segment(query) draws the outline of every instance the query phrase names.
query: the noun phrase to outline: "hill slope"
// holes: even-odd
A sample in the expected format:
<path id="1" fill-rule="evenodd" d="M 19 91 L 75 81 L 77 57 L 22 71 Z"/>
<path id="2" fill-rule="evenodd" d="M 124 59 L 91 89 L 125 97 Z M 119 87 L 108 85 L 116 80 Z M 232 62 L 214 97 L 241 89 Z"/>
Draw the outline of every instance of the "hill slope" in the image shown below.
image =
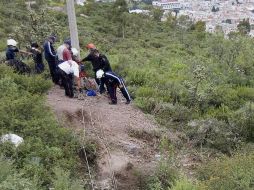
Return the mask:
<path id="1" fill-rule="evenodd" d="M 98 168 L 96 179 L 96 185 L 102 189 L 113 186 L 111 182 L 113 172 L 117 182 L 118 189 L 136 189 L 138 176 L 134 176 L 135 171 L 147 171 L 151 172 L 156 165 L 157 160 L 155 155 L 159 154 L 158 149 L 158 139 L 153 135 L 159 130 L 157 125 L 149 119 L 139 110 L 130 105 L 125 105 L 123 101 L 116 105 L 108 105 L 108 98 L 104 96 L 86 97 L 85 100 L 70 99 L 64 96 L 63 90 L 62 90 L 55 86 L 48 94 L 48 103 L 55 112 L 59 120 L 64 121 L 65 125 L 81 132 L 81 136 L 85 134 L 85 138 L 94 139 L 99 145 L 97 162 Z M 143 134 L 147 134 L 147 137 L 143 136 L 144 139 L 135 138 L 135 132 L 137 133 L 142 132 Z M 84 114 L 84 123 L 82 122 Z M 85 129 L 86 134 L 83 133 Z"/>

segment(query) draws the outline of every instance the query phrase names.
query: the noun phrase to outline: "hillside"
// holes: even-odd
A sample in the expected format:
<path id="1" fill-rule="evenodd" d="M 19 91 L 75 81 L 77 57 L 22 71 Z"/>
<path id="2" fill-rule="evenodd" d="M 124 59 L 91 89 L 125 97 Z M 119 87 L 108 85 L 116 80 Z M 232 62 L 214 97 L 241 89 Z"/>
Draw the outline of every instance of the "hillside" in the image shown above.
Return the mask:
<path id="1" fill-rule="evenodd" d="M 253 79 L 254 59 L 253 51 L 254 47 L 253 39 L 238 33 L 232 33 L 227 40 L 222 33 L 212 34 L 205 33 L 204 22 L 193 23 L 185 17 L 176 18 L 169 16 L 166 22 L 160 22 L 161 12 L 155 9 L 151 9 L 151 16 L 127 13 L 127 4 L 122 0 L 118 0 L 114 3 L 97 3 L 90 1 L 83 7 L 76 7 L 80 43 L 82 56 L 86 55 L 85 44 L 92 42 L 98 47 L 101 52 L 107 55 L 114 70 L 125 78 L 128 87 L 134 100 L 132 104 L 125 109 L 121 104 L 117 107 L 107 106 L 105 97 L 99 97 L 95 99 L 86 99 L 82 102 L 71 100 L 64 104 L 57 104 L 59 95 L 59 102 L 65 102 L 65 98 L 60 96 L 62 91 L 53 87 L 49 92 L 48 101 L 59 119 L 61 114 L 67 119 L 75 135 L 83 126 L 75 114 L 79 114 L 83 104 L 85 113 L 100 112 L 104 117 L 113 118 L 104 121 L 98 117 L 95 122 L 86 123 L 87 150 L 91 156 L 93 176 L 103 160 L 103 148 L 96 135 L 103 135 L 103 139 L 109 141 L 110 152 L 117 161 L 121 160 L 121 156 L 130 160 L 137 164 L 140 157 L 146 152 L 148 159 L 142 158 L 136 169 L 134 177 L 127 172 L 125 177 L 123 173 L 114 176 L 120 181 L 126 181 L 125 188 L 150 190 L 205 189 L 213 190 L 228 189 L 253 190 L 254 128 L 254 83 Z M 87 169 L 76 153 L 82 145 L 82 135 L 73 139 L 61 130 L 68 130 L 62 121 L 57 123 L 53 118 L 53 113 L 44 115 L 36 112 L 30 124 L 24 123 L 24 110 L 20 108 L 15 113 L 18 118 L 14 119 L 11 114 L 5 115 L 5 106 L 1 104 L 2 115 L 1 134 L 8 132 L 20 132 L 16 127 L 20 125 L 30 130 L 21 131 L 23 135 L 32 135 L 37 129 L 34 123 L 41 120 L 40 126 L 63 126 L 59 131 L 62 141 L 45 144 L 43 136 L 33 141 L 28 138 L 33 147 L 39 146 L 41 150 L 54 147 L 53 162 L 47 160 L 49 152 L 33 152 L 31 148 L 25 148 L 21 152 L 9 151 L 8 147 L 1 145 L 2 157 L 11 158 L 18 178 L 24 181 L 33 179 L 33 174 L 40 177 L 44 183 L 35 183 L 42 189 L 58 183 L 52 179 L 59 176 L 55 168 L 47 172 L 47 168 L 51 168 L 52 164 L 57 163 L 67 174 L 79 176 L 83 184 L 89 181 Z M 10 35 L 15 37 L 19 42 L 19 46 L 23 48 L 32 41 L 42 42 L 48 34 L 53 32 L 58 35 L 57 46 L 68 36 L 67 19 L 65 13 L 53 8 L 62 6 L 61 1 L 37 1 L 37 5 L 32 7 L 33 13 L 31 18 L 26 10 L 23 0 L 18 0 L 13 2 L 0 2 L 1 24 L 0 35 L 3 40 L 0 45 L 0 50 L 4 51 L 6 38 Z M 26 98 L 27 93 L 34 98 L 43 100 L 36 109 L 44 109 L 45 93 L 50 89 L 47 72 L 38 77 L 19 76 L 14 74 L 5 67 L 1 67 L 2 91 L 6 91 L 5 95 L 1 96 L 1 101 L 8 104 L 16 98 L 11 95 L 20 90 L 20 104 L 28 107 L 25 113 L 30 114 L 28 105 L 32 106 Z M 46 161 L 36 169 L 26 162 L 34 157 L 42 157 Z M 144 147 L 136 154 L 129 154 L 125 147 L 131 146 Z M 70 146 L 70 152 L 67 157 L 63 156 L 60 150 Z M 65 134 L 75 145 L 65 146 Z M 34 23 L 36 28 L 31 35 L 27 35 Z M 149 171 L 141 170 L 145 163 L 149 165 Z M 85 64 L 88 73 L 92 73 L 90 64 Z M 65 159 L 64 164 L 58 163 L 58 158 Z M 71 180 L 67 189 L 71 189 L 71 183 L 80 184 Z M 37 16 L 35 24 L 32 20 L 35 12 Z M 13 112 L 17 107 L 10 107 L 9 113 Z M 50 117 L 49 125 L 42 123 Z M 150 127 L 156 130 L 151 132 L 145 131 Z M 154 147 L 151 145 L 150 138 L 155 140 Z M 98 169 L 97 178 L 103 176 Z M 85 177 L 79 170 L 86 170 Z M 0 181 L 0 187 L 8 182 Z M 24 59 L 29 65 L 33 61 Z M 7 88 L 5 82 L 12 85 Z M 151 125 L 151 117 L 155 120 Z M 133 125 L 133 129 L 129 129 L 129 125 Z M 38 33 L 43 27 L 43 33 Z M 5 72 L 9 73 L 10 77 L 6 76 Z M 157 162 L 152 162 L 152 156 Z M 70 106 L 76 108 L 71 111 Z M 42 83 L 49 84 L 43 87 Z M 101 127 L 105 129 L 102 134 Z"/>

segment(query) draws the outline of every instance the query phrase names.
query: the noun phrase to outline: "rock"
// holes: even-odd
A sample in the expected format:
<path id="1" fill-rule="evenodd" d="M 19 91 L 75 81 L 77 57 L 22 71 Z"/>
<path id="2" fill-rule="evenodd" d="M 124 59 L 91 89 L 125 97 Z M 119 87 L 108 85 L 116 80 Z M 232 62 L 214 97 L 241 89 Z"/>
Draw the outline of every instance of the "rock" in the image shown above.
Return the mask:
<path id="1" fill-rule="evenodd" d="M 130 143 L 126 145 L 127 151 L 131 154 L 137 154 L 140 148 L 139 146 L 131 143 Z"/>
<path id="2" fill-rule="evenodd" d="M 156 160 L 160 160 L 161 159 L 161 155 L 160 154 L 156 154 L 155 156 Z"/>

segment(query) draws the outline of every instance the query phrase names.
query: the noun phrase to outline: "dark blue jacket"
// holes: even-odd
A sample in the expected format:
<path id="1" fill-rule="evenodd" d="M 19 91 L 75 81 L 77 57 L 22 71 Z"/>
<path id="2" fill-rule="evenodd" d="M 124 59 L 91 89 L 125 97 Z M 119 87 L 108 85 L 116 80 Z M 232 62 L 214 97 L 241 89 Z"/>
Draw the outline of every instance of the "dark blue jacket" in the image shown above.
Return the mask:
<path id="1" fill-rule="evenodd" d="M 132 100 L 131 99 L 131 98 L 126 87 L 124 82 L 122 78 L 113 72 L 112 71 L 108 71 L 104 73 L 104 77 L 103 77 L 108 87 L 109 93 L 112 100 L 112 101 L 116 101 L 116 87 L 117 85 L 120 89 L 123 95 L 126 99 L 128 101 Z"/>
<path id="2" fill-rule="evenodd" d="M 14 48 L 8 47 L 6 51 L 6 60 L 11 60 L 15 58 L 15 52 L 19 52 L 18 48 Z"/>
<path id="3" fill-rule="evenodd" d="M 47 40 L 44 44 L 43 46 L 44 50 L 45 58 L 47 61 L 54 60 L 55 60 L 56 56 L 55 50 L 52 44 L 53 43 L 51 43 Z"/>
<path id="4" fill-rule="evenodd" d="M 108 71 L 104 73 L 104 77 L 108 83 L 109 83 L 117 85 L 122 85 L 123 81 L 123 79 L 115 73 L 111 71 Z"/>

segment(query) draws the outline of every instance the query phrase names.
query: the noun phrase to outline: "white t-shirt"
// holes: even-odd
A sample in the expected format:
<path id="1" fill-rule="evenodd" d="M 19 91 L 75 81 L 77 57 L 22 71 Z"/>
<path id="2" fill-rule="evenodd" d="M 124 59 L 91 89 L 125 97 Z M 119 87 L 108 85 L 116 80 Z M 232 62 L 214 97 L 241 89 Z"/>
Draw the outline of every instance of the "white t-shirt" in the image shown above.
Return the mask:
<path id="1" fill-rule="evenodd" d="M 69 62 L 70 61 L 66 61 L 58 65 L 61 70 L 63 70 L 66 74 L 70 74 L 72 73 L 75 75 L 73 76 L 79 77 L 79 66 L 75 61 L 71 61 L 71 66 Z"/>
<path id="2" fill-rule="evenodd" d="M 58 60 L 63 60 L 63 52 L 65 48 L 66 48 L 64 44 L 62 45 L 57 48 L 57 52 Z"/>

